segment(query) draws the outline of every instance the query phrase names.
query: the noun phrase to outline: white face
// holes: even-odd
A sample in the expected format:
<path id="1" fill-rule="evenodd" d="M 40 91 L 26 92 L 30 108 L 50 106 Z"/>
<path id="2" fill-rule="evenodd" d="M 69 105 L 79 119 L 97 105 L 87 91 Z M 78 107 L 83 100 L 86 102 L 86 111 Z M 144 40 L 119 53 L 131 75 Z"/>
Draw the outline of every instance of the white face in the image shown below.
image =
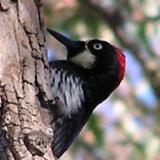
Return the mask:
<path id="1" fill-rule="evenodd" d="M 94 67 L 96 60 L 97 57 L 101 52 L 104 48 L 104 41 L 102 41 L 94 39 L 95 40 L 90 40 L 85 42 L 85 44 L 84 51 L 81 52 L 70 58 L 69 60 L 76 64 L 85 68 L 90 69 Z"/>
<path id="2" fill-rule="evenodd" d="M 94 64 L 96 59 L 95 55 L 94 55 L 87 49 L 82 52 L 71 58 L 70 61 L 71 61 L 76 64 L 88 69 L 91 69 L 92 68 Z"/>

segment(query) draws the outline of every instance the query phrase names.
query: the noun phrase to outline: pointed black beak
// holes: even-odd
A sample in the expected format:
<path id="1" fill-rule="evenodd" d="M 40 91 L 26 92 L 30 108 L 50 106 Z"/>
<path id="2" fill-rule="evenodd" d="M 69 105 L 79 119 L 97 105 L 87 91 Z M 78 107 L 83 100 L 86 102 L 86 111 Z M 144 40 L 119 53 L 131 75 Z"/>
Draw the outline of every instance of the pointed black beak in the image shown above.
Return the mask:
<path id="1" fill-rule="evenodd" d="M 62 34 L 50 29 L 47 29 L 48 32 L 53 36 L 60 42 L 65 46 L 68 48 L 66 49 L 71 48 L 77 48 L 78 42 L 80 41 L 76 41 L 72 40 L 69 38 L 63 35 Z"/>
<path id="2" fill-rule="evenodd" d="M 81 52 L 83 49 L 84 51 L 85 43 L 84 41 L 76 41 L 69 38 L 63 35 L 62 34 L 50 29 L 47 29 L 47 31 L 61 43 L 67 48 L 68 52 L 68 53 L 67 57 L 69 58 L 73 56 L 79 52 Z"/>

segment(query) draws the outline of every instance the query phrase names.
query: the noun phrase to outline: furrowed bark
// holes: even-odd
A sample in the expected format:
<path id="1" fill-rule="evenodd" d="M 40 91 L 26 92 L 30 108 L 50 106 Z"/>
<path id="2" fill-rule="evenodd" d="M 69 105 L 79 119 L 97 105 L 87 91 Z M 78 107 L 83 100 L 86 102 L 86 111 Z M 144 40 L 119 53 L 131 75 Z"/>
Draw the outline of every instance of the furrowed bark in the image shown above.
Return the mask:
<path id="1" fill-rule="evenodd" d="M 52 97 L 50 89 L 50 81 L 49 76 L 47 54 L 44 42 L 44 33 L 42 5 L 40 0 L 0 0 L 0 72 L 0 160 L 54 160 L 51 149 L 51 144 L 53 135 L 52 130 L 49 125 L 51 117 L 47 108 L 48 107 L 48 103 L 52 101 Z"/>

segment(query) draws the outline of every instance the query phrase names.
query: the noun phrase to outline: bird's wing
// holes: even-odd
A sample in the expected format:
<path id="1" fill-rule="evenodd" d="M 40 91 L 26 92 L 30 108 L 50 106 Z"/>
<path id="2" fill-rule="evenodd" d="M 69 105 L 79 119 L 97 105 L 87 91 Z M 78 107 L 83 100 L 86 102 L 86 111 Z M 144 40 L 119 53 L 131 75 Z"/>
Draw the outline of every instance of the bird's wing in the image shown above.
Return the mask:
<path id="1" fill-rule="evenodd" d="M 56 120 L 52 123 L 54 131 L 54 135 L 53 139 L 52 148 L 53 154 L 58 158 L 65 152 L 72 143 L 81 130 L 85 122 L 83 118 L 84 114 L 84 113 L 78 113 L 76 116 L 76 114 L 71 117 L 61 117 L 61 118 Z M 80 114 L 82 114 L 82 118 L 81 116 Z"/>
<path id="2" fill-rule="evenodd" d="M 83 84 L 81 79 L 77 75 L 69 73 L 61 68 L 62 69 L 53 68 L 51 71 L 51 80 L 53 80 L 52 93 L 53 91 L 54 96 L 59 98 L 58 99 L 63 103 L 60 103 L 61 111 L 60 115 L 56 117 L 52 124 L 54 131 L 54 137 L 53 141 L 52 148 L 54 155 L 58 158 L 63 154 L 72 143 L 75 138 L 78 134 L 89 117 L 90 116 L 85 114 L 90 113 L 87 111 L 87 107 L 85 107 L 84 101 L 86 102 L 84 97 L 85 97 L 83 89 Z"/>

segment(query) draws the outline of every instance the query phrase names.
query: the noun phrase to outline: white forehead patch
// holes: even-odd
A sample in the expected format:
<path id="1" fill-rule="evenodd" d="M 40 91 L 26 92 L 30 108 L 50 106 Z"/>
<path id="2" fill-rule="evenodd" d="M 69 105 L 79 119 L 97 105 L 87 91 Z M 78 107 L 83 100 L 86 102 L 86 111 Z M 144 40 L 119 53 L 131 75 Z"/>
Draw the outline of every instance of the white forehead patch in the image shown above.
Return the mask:
<path id="1" fill-rule="evenodd" d="M 93 66 L 96 59 L 96 57 L 92 54 L 91 54 L 89 50 L 86 50 L 82 52 L 71 58 L 70 57 L 70 61 L 71 61 L 76 64 L 88 69 L 91 69 Z"/>

